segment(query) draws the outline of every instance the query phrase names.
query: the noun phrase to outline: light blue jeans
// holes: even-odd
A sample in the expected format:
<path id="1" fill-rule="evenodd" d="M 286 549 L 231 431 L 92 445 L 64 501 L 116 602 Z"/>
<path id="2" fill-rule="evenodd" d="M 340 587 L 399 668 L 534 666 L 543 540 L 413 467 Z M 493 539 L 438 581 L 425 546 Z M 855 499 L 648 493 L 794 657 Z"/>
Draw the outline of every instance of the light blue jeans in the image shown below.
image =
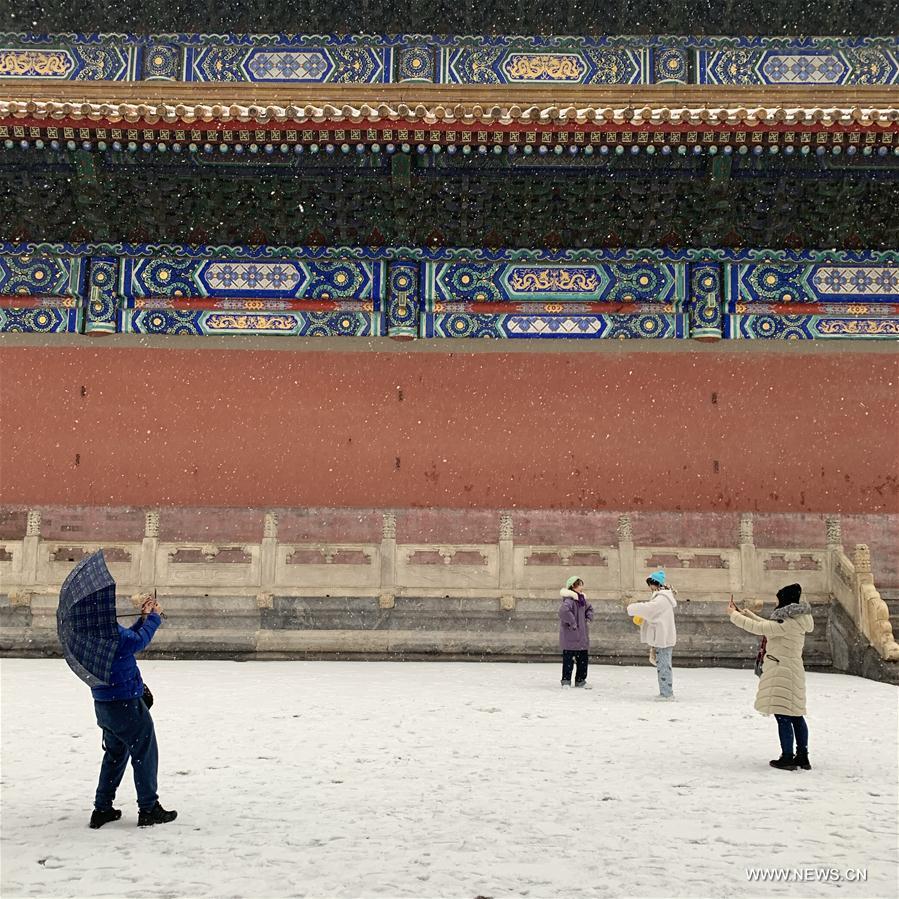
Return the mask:
<path id="1" fill-rule="evenodd" d="M 664 697 L 669 697 L 673 695 L 673 686 L 672 663 L 673 647 L 656 648 L 656 663 L 660 695 Z"/>

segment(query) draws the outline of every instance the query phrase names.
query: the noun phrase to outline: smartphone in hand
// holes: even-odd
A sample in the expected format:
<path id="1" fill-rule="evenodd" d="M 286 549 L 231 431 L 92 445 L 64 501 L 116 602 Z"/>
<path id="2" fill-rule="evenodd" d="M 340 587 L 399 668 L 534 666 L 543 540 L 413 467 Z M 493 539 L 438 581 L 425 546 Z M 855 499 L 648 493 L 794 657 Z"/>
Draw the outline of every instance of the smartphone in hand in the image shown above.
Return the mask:
<path id="1" fill-rule="evenodd" d="M 157 598 L 157 591 L 154 587 L 153 594 L 153 598 L 155 606 L 155 609 L 162 619 L 168 619 L 165 613 L 159 605 Z"/>

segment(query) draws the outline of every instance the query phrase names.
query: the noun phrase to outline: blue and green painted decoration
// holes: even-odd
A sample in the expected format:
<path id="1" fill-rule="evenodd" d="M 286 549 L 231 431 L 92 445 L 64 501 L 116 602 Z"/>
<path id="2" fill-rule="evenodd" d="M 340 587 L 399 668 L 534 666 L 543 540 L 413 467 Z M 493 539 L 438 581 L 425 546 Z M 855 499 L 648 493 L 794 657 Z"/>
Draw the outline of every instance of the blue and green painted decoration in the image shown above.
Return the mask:
<path id="1" fill-rule="evenodd" d="M 810 37 L 806 38 L 633 36 L 596 37 L 554 36 L 317 35 L 209 35 L 187 34 L 149 35 L 83 34 L 37 35 L 0 32 L 0 79 L 150 81 L 309 84 L 377 84 L 415 81 L 440 84 L 553 85 L 633 85 L 658 83 L 718 85 L 783 85 L 802 86 L 891 85 L 899 83 L 899 40 L 895 37 Z"/>
<path id="2" fill-rule="evenodd" d="M 722 250 L 566 250 L 562 251 L 461 249 L 273 247 L 195 247 L 172 245 L 0 244 L 0 332 L 60 333 L 225 334 L 423 338 L 490 337 L 500 339 L 564 338 L 829 339 L 899 338 L 899 252 Z"/>

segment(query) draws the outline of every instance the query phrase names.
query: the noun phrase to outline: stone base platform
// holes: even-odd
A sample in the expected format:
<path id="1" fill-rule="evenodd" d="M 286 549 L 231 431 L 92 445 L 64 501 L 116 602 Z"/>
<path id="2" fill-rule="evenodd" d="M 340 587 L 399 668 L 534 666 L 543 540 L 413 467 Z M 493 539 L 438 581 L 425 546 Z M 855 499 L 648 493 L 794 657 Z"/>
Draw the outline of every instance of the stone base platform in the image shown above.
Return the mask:
<path id="1" fill-rule="evenodd" d="M 145 656 L 152 658 L 281 659 L 505 660 L 528 661 L 558 658 L 557 600 L 520 599 L 513 610 L 502 610 L 494 599 L 398 597 L 393 608 L 381 609 L 377 598 L 274 596 L 269 607 L 259 608 L 255 600 L 239 597 L 171 597 L 165 600 L 168 617 Z M 675 659 L 680 666 L 752 667 L 759 639 L 735 628 L 726 618 L 722 602 L 682 600 L 677 609 L 678 642 Z M 55 596 L 34 597 L 31 608 L 15 607 L 0 598 L 1 655 L 30 656 L 59 656 L 55 626 Z M 638 632 L 618 600 L 595 600 L 591 658 L 598 663 L 638 664 L 646 661 L 648 649 L 639 642 Z M 814 604 L 816 627 L 806 644 L 806 661 L 808 668 L 828 669 L 834 664 L 830 638 L 831 605 L 824 601 Z M 124 615 L 133 614 L 128 606 L 121 607 Z"/>
<path id="2" fill-rule="evenodd" d="M 849 556 L 843 546 L 842 520 L 835 516 L 764 516 L 759 514 L 571 513 L 549 510 L 238 510 L 9 510 L 6 540 L 0 534 L 0 655 L 57 655 L 56 610 L 60 586 L 74 564 L 101 547 L 117 586 L 123 622 L 137 615 L 131 595 L 155 590 L 169 617 L 147 654 L 164 658 L 275 659 L 461 659 L 537 660 L 558 658 L 558 589 L 572 573 L 582 577 L 596 616 L 592 629 L 592 658 L 603 663 L 644 664 L 648 653 L 624 608 L 628 602 L 648 598 L 646 576 L 662 566 L 679 593 L 677 665 L 751 667 L 759 640 L 733 627 L 726 616 L 727 600 L 769 611 L 780 586 L 799 581 L 818 623 L 806 646 L 807 667 L 846 670 L 889 681 L 899 669 L 899 652 L 889 618 L 890 609 L 874 583 L 893 589 L 896 561 L 889 544 L 899 520 L 893 516 L 846 520 L 848 534 L 868 535 L 876 552 L 859 542 Z"/>

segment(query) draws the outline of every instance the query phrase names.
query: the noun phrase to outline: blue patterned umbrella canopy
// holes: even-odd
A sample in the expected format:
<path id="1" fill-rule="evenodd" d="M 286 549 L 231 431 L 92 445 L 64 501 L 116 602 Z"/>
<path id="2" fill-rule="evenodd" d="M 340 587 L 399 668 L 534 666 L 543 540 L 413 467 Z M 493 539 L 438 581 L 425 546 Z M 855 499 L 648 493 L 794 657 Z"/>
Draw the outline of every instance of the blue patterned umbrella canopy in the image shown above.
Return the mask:
<path id="1" fill-rule="evenodd" d="M 119 645 L 119 632 L 116 617 L 116 585 L 106 565 L 103 551 L 99 550 L 79 562 L 67 577 L 61 588 L 57 614 L 57 632 L 67 663 L 78 676 L 91 687 L 107 684 L 111 675 L 112 663 Z"/>

